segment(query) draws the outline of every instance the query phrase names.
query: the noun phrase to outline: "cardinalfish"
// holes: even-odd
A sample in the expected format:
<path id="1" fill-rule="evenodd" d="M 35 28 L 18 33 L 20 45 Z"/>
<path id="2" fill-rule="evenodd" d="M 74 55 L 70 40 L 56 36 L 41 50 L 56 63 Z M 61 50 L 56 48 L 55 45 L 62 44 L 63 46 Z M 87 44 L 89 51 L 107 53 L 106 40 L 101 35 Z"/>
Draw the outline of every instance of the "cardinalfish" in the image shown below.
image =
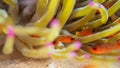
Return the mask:
<path id="1" fill-rule="evenodd" d="M 106 54 L 112 52 L 112 51 L 120 49 L 120 41 L 112 44 L 108 43 L 106 43 L 100 44 L 96 46 L 90 47 L 89 46 L 89 51 L 93 53 L 94 54 Z"/>
<path id="2" fill-rule="evenodd" d="M 61 36 L 57 37 L 57 39 L 52 43 L 55 45 L 56 45 L 60 42 L 66 43 L 70 43 L 76 41 L 74 40 L 76 39 L 71 36 Z"/>
<path id="3" fill-rule="evenodd" d="M 92 29 L 86 29 L 84 30 L 80 31 L 82 32 L 76 32 L 76 35 L 79 36 L 87 36 L 93 34 L 93 33 Z"/>

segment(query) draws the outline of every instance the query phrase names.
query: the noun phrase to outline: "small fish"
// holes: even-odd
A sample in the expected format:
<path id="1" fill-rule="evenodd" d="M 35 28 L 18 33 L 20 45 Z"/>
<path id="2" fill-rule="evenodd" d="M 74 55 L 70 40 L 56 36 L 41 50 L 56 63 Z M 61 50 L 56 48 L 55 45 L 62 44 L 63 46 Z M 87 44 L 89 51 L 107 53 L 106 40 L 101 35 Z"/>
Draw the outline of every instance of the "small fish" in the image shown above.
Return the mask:
<path id="1" fill-rule="evenodd" d="M 113 50 L 120 49 L 120 43 L 111 44 L 109 43 L 102 43 L 104 44 L 100 44 L 96 46 L 88 48 L 90 49 L 88 50 L 94 54 L 106 54 L 112 52 Z M 118 47 L 119 47 L 119 48 L 118 49 Z"/>
<path id="2" fill-rule="evenodd" d="M 57 39 L 52 43 L 56 45 L 60 42 L 69 43 L 76 41 L 74 40 L 76 39 L 71 36 L 61 36 L 57 37 Z"/>
<path id="3" fill-rule="evenodd" d="M 80 31 L 82 32 L 76 32 L 76 35 L 79 36 L 87 36 L 93 34 L 93 31 L 90 29 L 86 29 L 84 30 Z"/>

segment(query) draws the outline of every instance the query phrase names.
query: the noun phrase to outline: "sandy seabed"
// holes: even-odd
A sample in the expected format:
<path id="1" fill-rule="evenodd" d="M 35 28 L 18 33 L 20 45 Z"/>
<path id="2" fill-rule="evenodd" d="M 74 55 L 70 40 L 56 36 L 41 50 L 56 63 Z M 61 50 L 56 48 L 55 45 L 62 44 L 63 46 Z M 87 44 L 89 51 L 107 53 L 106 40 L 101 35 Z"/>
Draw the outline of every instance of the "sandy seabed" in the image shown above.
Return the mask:
<path id="1" fill-rule="evenodd" d="M 18 52 L 15 50 L 14 53 L 13 53 L 10 55 L 2 55 L 4 54 L 0 53 L 0 68 L 84 68 L 84 65 L 88 64 L 88 62 L 84 62 L 83 60 L 83 62 L 79 62 L 74 60 L 60 60 L 46 59 L 35 59 L 27 58 L 23 56 Z M 111 68 L 120 68 L 120 62 L 116 62 L 114 63 L 110 66 L 108 67 Z M 107 68 L 103 66 L 102 68 Z"/>

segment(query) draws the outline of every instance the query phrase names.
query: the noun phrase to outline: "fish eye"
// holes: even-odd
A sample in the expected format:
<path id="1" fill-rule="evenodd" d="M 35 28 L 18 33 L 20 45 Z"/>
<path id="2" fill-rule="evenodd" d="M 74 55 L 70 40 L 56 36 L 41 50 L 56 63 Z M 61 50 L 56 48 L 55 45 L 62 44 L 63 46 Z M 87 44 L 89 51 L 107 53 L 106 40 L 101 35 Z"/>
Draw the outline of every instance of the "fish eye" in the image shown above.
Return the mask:
<path id="1" fill-rule="evenodd" d="M 93 46 L 93 50 L 96 50 L 98 48 L 94 47 Z"/>
<path id="2" fill-rule="evenodd" d="M 76 38 L 71 38 L 71 40 L 74 40 Z"/>
<path id="3" fill-rule="evenodd" d="M 55 41 L 53 41 L 53 44 L 57 42 Z"/>

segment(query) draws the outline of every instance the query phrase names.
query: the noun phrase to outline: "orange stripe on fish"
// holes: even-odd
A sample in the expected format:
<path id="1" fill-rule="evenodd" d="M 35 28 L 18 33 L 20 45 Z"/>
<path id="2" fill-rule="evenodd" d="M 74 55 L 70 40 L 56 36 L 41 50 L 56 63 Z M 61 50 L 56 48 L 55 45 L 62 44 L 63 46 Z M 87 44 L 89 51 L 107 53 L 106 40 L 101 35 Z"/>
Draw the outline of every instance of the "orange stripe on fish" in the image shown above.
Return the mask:
<path id="1" fill-rule="evenodd" d="M 115 43 L 115 47 L 118 47 L 116 48 L 120 49 L 120 40 Z"/>

